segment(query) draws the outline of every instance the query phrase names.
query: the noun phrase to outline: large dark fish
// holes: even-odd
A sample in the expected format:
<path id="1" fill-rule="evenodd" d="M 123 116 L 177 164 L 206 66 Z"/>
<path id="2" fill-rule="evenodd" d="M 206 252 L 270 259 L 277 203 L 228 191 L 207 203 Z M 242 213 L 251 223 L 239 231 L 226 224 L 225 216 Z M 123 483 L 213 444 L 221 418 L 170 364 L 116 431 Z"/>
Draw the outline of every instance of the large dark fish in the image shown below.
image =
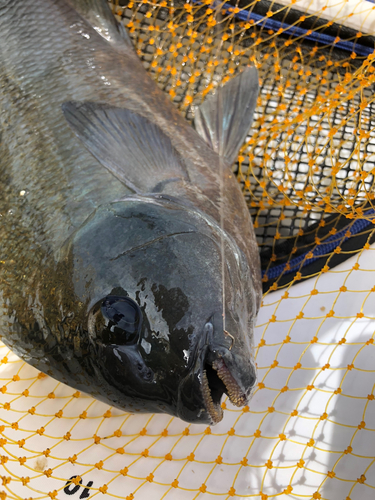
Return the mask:
<path id="1" fill-rule="evenodd" d="M 170 413 L 190 422 L 215 423 L 222 419 L 220 400 L 225 391 L 234 405 L 247 404 L 256 380 L 252 350 L 253 328 L 261 299 L 261 287 L 258 252 L 249 213 L 231 168 L 251 124 L 258 93 L 257 70 L 250 67 L 206 100 L 196 112 L 195 131 L 183 118 L 147 74 L 131 46 L 124 27 L 118 24 L 104 0 L 0 0 L 0 148 L 1 333 L 3 341 L 27 362 L 55 378 L 112 405 L 130 411 Z"/>

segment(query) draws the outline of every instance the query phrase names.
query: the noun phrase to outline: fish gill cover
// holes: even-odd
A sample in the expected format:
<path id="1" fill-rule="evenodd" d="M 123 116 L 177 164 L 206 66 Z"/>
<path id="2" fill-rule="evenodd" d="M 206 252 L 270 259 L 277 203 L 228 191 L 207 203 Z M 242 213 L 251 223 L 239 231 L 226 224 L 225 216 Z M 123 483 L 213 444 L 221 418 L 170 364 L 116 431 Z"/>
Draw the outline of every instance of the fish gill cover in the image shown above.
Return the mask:
<path id="1" fill-rule="evenodd" d="M 210 93 L 250 63 L 258 68 L 262 87 L 252 131 L 239 155 L 236 172 L 251 211 L 260 247 L 265 293 L 256 331 L 257 388 L 250 406 L 239 410 L 223 399 L 224 420 L 214 428 L 186 424 L 165 415 L 132 415 L 112 409 L 37 372 L 1 346 L 1 404 L 0 415 L 2 479 L 0 498 L 85 498 L 103 494 L 109 498 L 256 498 L 373 499 L 375 485 L 374 454 L 374 337 L 373 222 L 375 133 L 373 120 L 374 40 L 369 30 L 375 12 L 372 2 L 322 2 L 309 11 L 299 2 L 244 2 L 116 2 L 111 6 L 127 27 L 138 54 L 157 84 L 169 94 L 184 116 L 191 120 L 196 106 Z"/>

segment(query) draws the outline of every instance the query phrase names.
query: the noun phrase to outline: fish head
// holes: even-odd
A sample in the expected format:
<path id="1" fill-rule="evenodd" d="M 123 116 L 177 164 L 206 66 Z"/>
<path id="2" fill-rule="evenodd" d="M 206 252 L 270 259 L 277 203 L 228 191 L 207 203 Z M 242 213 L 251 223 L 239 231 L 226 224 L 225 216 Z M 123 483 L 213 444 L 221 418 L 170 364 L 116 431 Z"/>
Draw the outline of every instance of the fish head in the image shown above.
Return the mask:
<path id="1" fill-rule="evenodd" d="M 256 313 L 250 271 L 245 258 L 233 241 L 218 227 L 217 223 L 195 209 L 160 195 L 146 197 L 137 195 L 99 208 L 69 240 L 66 251 L 72 267 L 72 279 L 77 302 L 84 304 L 85 316 L 81 330 L 87 334 L 89 347 L 82 361 L 91 378 L 86 391 L 117 407 L 132 411 L 169 413 L 192 423 L 216 424 L 222 419 L 221 398 L 225 392 L 234 405 L 241 406 L 247 404 L 256 380 L 255 368 L 252 351 L 252 327 Z"/>

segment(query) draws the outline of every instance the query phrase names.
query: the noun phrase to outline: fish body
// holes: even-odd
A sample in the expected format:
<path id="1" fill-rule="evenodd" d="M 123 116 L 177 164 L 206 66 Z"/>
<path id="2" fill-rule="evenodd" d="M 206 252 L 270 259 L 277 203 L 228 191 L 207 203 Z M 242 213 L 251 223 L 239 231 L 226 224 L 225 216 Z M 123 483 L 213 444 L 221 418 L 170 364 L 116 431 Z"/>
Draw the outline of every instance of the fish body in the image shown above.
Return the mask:
<path id="1" fill-rule="evenodd" d="M 217 423 L 222 417 L 220 398 L 225 391 L 236 405 L 247 404 L 256 380 L 252 351 L 253 326 L 260 303 L 261 291 L 259 256 L 248 209 L 230 168 L 250 126 L 258 92 L 257 73 L 250 68 L 206 101 L 196 113 L 195 131 L 148 76 L 131 45 L 125 29 L 116 23 L 105 0 L 0 0 L 0 215 L 2 245 L 0 271 L 1 316 L 0 333 L 4 342 L 26 361 L 46 373 L 105 402 L 130 411 L 170 413 L 190 422 Z"/>

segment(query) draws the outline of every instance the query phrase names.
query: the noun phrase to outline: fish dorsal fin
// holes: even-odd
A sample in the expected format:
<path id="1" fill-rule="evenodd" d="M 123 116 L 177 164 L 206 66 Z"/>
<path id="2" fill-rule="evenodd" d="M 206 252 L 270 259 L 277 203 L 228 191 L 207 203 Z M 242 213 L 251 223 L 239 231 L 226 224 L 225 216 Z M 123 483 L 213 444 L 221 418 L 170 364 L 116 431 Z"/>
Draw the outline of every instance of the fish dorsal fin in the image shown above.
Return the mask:
<path id="1" fill-rule="evenodd" d="M 254 111 L 256 107 L 259 89 L 258 73 L 256 67 L 249 67 L 222 87 L 218 89 L 214 95 L 210 95 L 196 110 L 194 119 L 195 127 L 200 136 L 206 141 L 211 148 L 221 156 L 226 158 L 231 165 L 236 161 L 239 151 L 245 140 L 252 123 Z"/>
<path id="2" fill-rule="evenodd" d="M 137 193 L 142 193 L 154 191 L 156 186 L 176 180 L 188 180 L 188 175 L 182 160 L 169 139 L 158 126 L 152 123 L 147 119 L 129 110 L 91 102 L 66 102 L 62 107 L 64 115 L 69 125 L 77 136 L 98 161 L 124 184 Z"/>
<path id="3" fill-rule="evenodd" d="M 121 48 L 125 44 L 128 48 L 133 47 L 129 36 L 124 26 L 116 20 L 107 1 L 101 0 L 68 0 L 71 6 L 105 39 Z"/>

